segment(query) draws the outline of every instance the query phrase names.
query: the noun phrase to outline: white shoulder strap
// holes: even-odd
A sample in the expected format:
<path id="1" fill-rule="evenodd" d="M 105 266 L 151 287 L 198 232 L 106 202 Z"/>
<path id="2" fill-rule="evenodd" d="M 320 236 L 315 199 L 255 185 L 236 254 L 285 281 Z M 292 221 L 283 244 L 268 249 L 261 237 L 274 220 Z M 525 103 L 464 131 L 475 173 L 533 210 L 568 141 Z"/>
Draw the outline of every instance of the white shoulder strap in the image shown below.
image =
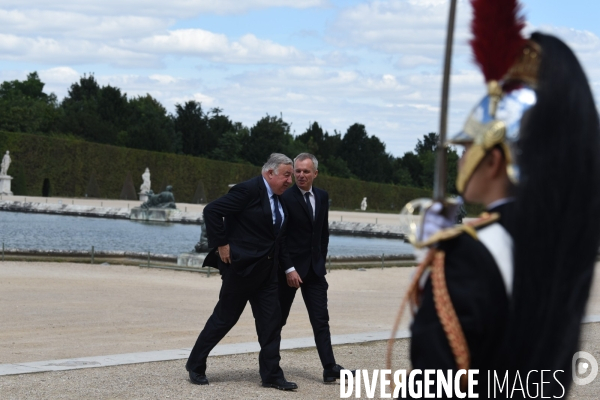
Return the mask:
<path id="1" fill-rule="evenodd" d="M 490 252 L 495 260 L 503 279 L 509 297 L 512 293 L 514 269 L 513 262 L 513 240 L 509 233 L 498 223 L 494 223 L 477 231 L 477 235 L 480 240 Z"/>

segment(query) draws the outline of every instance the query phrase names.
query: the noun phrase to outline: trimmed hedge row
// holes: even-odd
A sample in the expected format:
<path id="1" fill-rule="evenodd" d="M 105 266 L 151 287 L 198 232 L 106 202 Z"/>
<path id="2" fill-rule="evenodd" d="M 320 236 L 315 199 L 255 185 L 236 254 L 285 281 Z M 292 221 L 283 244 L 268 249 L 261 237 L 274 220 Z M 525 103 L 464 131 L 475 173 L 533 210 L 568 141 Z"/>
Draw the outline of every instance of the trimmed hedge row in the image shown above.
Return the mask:
<path id="1" fill-rule="evenodd" d="M 138 190 L 142 183 L 141 175 L 147 166 L 151 172 L 152 189 L 156 194 L 164 189 L 163 184 L 173 185 L 176 201 L 187 203 L 192 201 L 199 183 L 203 183 L 207 201 L 214 200 L 228 191 L 228 184 L 241 182 L 259 174 L 261 168 L 248 164 L 239 164 L 169 153 L 155 152 L 105 145 L 73 139 L 18 133 L 0 132 L 0 151 L 3 155 L 6 150 L 10 150 L 12 161 L 9 172 L 13 177 L 13 192 L 18 195 L 41 196 L 44 180 L 48 179 L 50 186 L 50 196 L 83 197 L 93 174 L 102 198 L 119 198 L 128 172 L 132 173 L 134 186 Z M 333 208 L 358 209 L 363 197 L 368 197 L 368 210 L 399 211 L 405 203 L 415 198 L 432 196 L 428 190 L 319 175 L 315 184 L 329 192 Z"/>
<path id="2" fill-rule="evenodd" d="M 406 203 L 417 198 L 426 197 L 431 197 L 431 191 L 417 188 L 407 187 L 363 181 L 352 179 L 345 179 L 323 175 L 319 175 L 315 181 L 315 186 L 328 191 L 332 207 L 347 209 L 352 210 L 359 209 L 363 197 L 367 197 L 368 211 L 395 211 L 399 212 Z"/>

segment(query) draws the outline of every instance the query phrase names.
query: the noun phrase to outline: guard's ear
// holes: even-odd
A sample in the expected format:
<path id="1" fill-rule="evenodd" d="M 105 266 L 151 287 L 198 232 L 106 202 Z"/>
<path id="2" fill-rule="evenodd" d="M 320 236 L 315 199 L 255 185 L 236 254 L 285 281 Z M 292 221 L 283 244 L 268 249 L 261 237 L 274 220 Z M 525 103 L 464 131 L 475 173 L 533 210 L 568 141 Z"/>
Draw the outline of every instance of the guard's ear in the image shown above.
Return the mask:
<path id="1" fill-rule="evenodd" d="M 494 147 L 488 154 L 485 161 L 490 169 L 490 173 L 491 177 L 496 177 L 503 173 L 506 173 L 506 160 L 504 154 L 500 148 Z"/>

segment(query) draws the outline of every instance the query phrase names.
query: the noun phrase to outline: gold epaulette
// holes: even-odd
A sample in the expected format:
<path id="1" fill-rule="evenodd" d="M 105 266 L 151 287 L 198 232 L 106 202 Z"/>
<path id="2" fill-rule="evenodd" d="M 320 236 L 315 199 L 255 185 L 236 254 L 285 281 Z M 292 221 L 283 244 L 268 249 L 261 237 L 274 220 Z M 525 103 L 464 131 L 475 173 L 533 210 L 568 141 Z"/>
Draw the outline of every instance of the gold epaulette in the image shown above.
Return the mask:
<path id="1" fill-rule="evenodd" d="M 464 233 L 468 234 L 477 240 L 477 235 L 476 230 L 491 224 L 499 220 L 500 216 L 498 213 L 492 213 L 484 212 L 477 219 L 464 224 L 457 225 L 440 231 L 436 233 L 423 242 L 414 243 L 415 248 L 421 248 L 430 246 L 436 243 L 452 239 Z"/>

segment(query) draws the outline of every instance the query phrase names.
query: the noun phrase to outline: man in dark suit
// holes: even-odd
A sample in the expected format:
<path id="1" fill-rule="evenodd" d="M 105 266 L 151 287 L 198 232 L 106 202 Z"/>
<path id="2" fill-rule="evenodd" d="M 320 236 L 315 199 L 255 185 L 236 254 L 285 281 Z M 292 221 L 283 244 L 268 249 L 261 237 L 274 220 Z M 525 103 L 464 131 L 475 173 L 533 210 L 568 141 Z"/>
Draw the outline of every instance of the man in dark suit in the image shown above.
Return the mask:
<path id="1" fill-rule="evenodd" d="M 263 386 L 287 390 L 297 389 L 297 384 L 286 381 L 279 365 L 280 358 L 281 314 L 278 299 L 278 281 L 277 271 L 279 266 L 280 246 L 288 216 L 278 197 L 291 185 L 292 161 L 286 155 L 273 153 L 262 169 L 262 175 L 232 187 L 228 194 L 208 204 L 204 210 L 209 246 L 213 249 L 206 259 L 217 263 L 222 277 L 222 285 L 219 300 L 192 350 L 186 366 L 192 384 L 209 384 L 205 373 L 208 354 L 237 322 L 248 301 L 251 305 L 261 350 L 259 356 L 259 368 Z"/>
<path id="2" fill-rule="evenodd" d="M 326 271 L 325 264 L 329 240 L 328 217 L 328 193 L 313 186 L 313 181 L 318 175 L 318 160 L 310 153 L 301 153 L 294 159 L 294 174 L 296 185 L 284 193 L 282 197 L 288 211 L 288 218 L 284 251 L 282 262 L 284 268 L 280 268 L 279 295 L 282 316 L 281 323 L 282 328 L 286 323 L 297 289 L 300 288 L 309 316 L 319 356 L 324 369 L 323 378 L 325 382 L 332 382 L 339 378 L 342 367 L 336 364 L 332 349 L 327 304 L 327 294 L 328 284 L 325 278 Z"/>

